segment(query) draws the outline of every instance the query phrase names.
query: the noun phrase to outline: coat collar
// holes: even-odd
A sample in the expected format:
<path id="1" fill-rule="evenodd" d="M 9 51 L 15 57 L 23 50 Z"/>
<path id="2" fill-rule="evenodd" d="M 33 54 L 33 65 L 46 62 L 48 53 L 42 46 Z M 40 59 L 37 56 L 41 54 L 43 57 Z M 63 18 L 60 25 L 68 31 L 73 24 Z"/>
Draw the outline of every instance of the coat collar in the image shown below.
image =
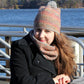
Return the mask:
<path id="1" fill-rule="evenodd" d="M 33 62 L 33 64 L 41 68 L 50 72 L 54 75 L 56 75 L 55 67 L 53 62 L 48 60 L 44 58 L 42 54 L 36 45 L 32 40 L 29 34 L 23 38 L 28 42 L 28 44 L 30 47 L 35 56 Z M 34 51 L 34 49 L 35 49 L 35 50 Z"/>

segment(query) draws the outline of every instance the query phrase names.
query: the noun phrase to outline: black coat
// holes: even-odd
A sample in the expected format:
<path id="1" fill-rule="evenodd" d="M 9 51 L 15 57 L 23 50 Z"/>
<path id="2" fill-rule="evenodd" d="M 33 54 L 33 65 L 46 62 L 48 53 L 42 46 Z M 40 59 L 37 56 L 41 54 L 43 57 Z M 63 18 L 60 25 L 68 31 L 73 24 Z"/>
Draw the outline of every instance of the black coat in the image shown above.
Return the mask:
<path id="1" fill-rule="evenodd" d="M 23 39 L 15 41 L 12 43 L 11 54 L 10 64 L 11 72 L 11 79 L 10 84 L 55 84 L 53 80 L 52 79 L 55 75 L 56 77 L 56 70 L 54 66 L 54 63 L 51 61 L 46 60 L 42 55 L 40 51 L 30 37 L 29 33 L 28 35 L 23 38 Z"/>

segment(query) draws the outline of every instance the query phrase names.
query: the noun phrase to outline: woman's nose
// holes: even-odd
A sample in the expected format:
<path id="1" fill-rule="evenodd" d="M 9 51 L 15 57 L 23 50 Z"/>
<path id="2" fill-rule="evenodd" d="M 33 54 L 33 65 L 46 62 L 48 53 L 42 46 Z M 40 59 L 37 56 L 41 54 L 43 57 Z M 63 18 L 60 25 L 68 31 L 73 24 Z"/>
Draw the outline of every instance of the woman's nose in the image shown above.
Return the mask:
<path id="1" fill-rule="evenodd" d="M 42 38 L 44 37 L 45 33 L 46 32 L 42 31 L 39 33 L 39 37 Z"/>

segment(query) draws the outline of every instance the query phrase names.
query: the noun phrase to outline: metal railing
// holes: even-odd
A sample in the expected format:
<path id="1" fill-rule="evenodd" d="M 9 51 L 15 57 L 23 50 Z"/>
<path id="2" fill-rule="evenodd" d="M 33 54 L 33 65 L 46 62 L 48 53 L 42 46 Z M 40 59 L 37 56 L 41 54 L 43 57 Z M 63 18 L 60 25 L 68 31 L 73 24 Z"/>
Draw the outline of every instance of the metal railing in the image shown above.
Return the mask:
<path id="1" fill-rule="evenodd" d="M 20 35 L 18 35 L 16 34 L 16 35 L 14 35 L 15 32 L 14 31 L 11 31 L 11 32 L 9 31 L 10 33 L 9 34 L 7 33 L 7 35 L 5 34 L 6 33 L 6 31 L 2 31 L 2 32 L 0 32 L 0 36 L 10 36 L 10 35 L 15 36 L 17 35 L 17 37 L 21 36 L 21 37 L 25 35 L 29 32 L 26 30 L 27 28 L 33 28 L 33 26 L 32 25 L 9 25 L 9 24 L 0 24 L 0 27 L 16 27 L 16 28 L 23 28 L 23 32 L 16 32 L 16 33 L 19 33 Z M 84 27 L 61 27 L 61 32 L 62 32 L 68 35 L 73 35 L 73 36 L 79 37 L 80 36 L 80 37 L 84 37 Z M 11 35 L 10 33 L 12 33 Z M 20 33 L 22 33 L 21 35 Z M 13 35 L 12 35 L 13 34 Z"/>
<path id="2" fill-rule="evenodd" d="M 84 44 L 79 38 L 75 38 L 78 37 L 84 37 L 84 28 L 83 27 L 79 28 L 81 27 L 74 27 L 76 28 L 72 27 L 62 27 L 61 32 L 65 33 L 65 34 L 69 35 L 69 38 L 76 42 L 84 49 Z M 14 31 L 16 32 L 12 31 L 8 32 L 9 31 L 0 31 L 0 36 L 2 36 L 7 37 L 5 36 L 10 37 L 21 37 L 25 36 L 28 32 L 26 28 L 33 28 L 33 26 L 29 26 L 19 25 L 6 25 L 2 24 L 4 25 L 0 24 L 0 27 L 18 27 L 16 28 L 20 27 L 24 29 L 23 30 L 22 32 L 18 31 Z M 0 79 L 10 79 L 10 78 L 11 74 L 9 70 L 6 69 L 8 68 L 6 68 L 0 64 L 0 70 L 2 70 L 6 73 L 10 75 L 10 76 L 0 76 Z M 10 58 L 11 57 L 0 49 L 0 53 L 6 58 L 0 58 L 0 60 L 9 60 Z M 0 43 L 2 44 L 9 49 L 11 49 L 10 43 L 9 45 L 7 42 L 0 38 Z M 84 63 L 78 63 L 79 66 L 83 66 L 84 64 Z M 82 76 L 81 69 L 80 71 L 80 76 Z M 76 36 L 76 37 L 72 37 L 75 36 Z"/>
<path id="3" fill-rule="evenodd" d="M 0 43 L 4 45 L 5 46 L 10 49 L 11 47 L 11 45 L 9 44 L 1 38 L 0 39 Z M 0 53 L 5 57 L 9 59 L 10 59 L 10 56 L 4 52 L 0 49 Z"/>
<path id="4" fill-rule="evenodd" d="M 3 57 L 4 55 L 4 58 L 0 58 L 0 60 L 10 60 L 10 56 L 0 49 L 0 53 Z M 11 73 L 7 68 L 0 64 L 0 70 L 4 71 L 6 73 L 9 75 L 11 75 Z M 6 47 L 10 49 L 11 48 L 10 44 L 9 44 L 1 38 L 0 39 L 0 43 L 4 45 Z M 9 76 L 0 76 L 0 79 L 5 79 L 3 78 L 9 79 L 11 77 Z"/>
<path id="5" fill-rule="evenodd" d="M 83 54 L 80 56 L 82 61 L 81 62 L 83 63 L 78 63 L 76 64 L 80 67 L 77 69 L 77 73 L 78 71 L 81 77 L 84 76 L 84 75 L 83 71 L 84 73 L 83 68 L 84 65 L 83 60 Z M 83 51 L 84 49 L 84 43 L 82 42 L 83 41 L 77 38 L 72 36 L 67 36 L 73 41 L 74 41 L 79 44 L 82 48 Z"/>
<path id="6" fill-rule="evenodd" d="M 0 43 L 1 43 L 5 46 L 10 49 L 11 47 L 11 45 L 9 44 L 1 38 L 0 39 Z"/>

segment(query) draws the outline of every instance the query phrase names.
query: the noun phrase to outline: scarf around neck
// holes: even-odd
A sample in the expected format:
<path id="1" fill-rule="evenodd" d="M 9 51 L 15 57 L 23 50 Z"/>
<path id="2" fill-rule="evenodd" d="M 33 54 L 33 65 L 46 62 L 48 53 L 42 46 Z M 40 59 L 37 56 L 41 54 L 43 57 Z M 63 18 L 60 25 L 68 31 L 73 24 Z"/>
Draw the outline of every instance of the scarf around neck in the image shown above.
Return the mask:
<path id="1" fill-rule="evenodd" d="M 41 52 L 44 58 L 51 61 L 55 60 L 58 56 L 59 54 L 58 48 L 54 45 L 50 45 L 42 42 L 35 38 L 34 35 L 34 31 L 32 31 L 34 30 L 30 31 L 30 33 L 29 33 L 31 38 L 37 46 Z"/>

